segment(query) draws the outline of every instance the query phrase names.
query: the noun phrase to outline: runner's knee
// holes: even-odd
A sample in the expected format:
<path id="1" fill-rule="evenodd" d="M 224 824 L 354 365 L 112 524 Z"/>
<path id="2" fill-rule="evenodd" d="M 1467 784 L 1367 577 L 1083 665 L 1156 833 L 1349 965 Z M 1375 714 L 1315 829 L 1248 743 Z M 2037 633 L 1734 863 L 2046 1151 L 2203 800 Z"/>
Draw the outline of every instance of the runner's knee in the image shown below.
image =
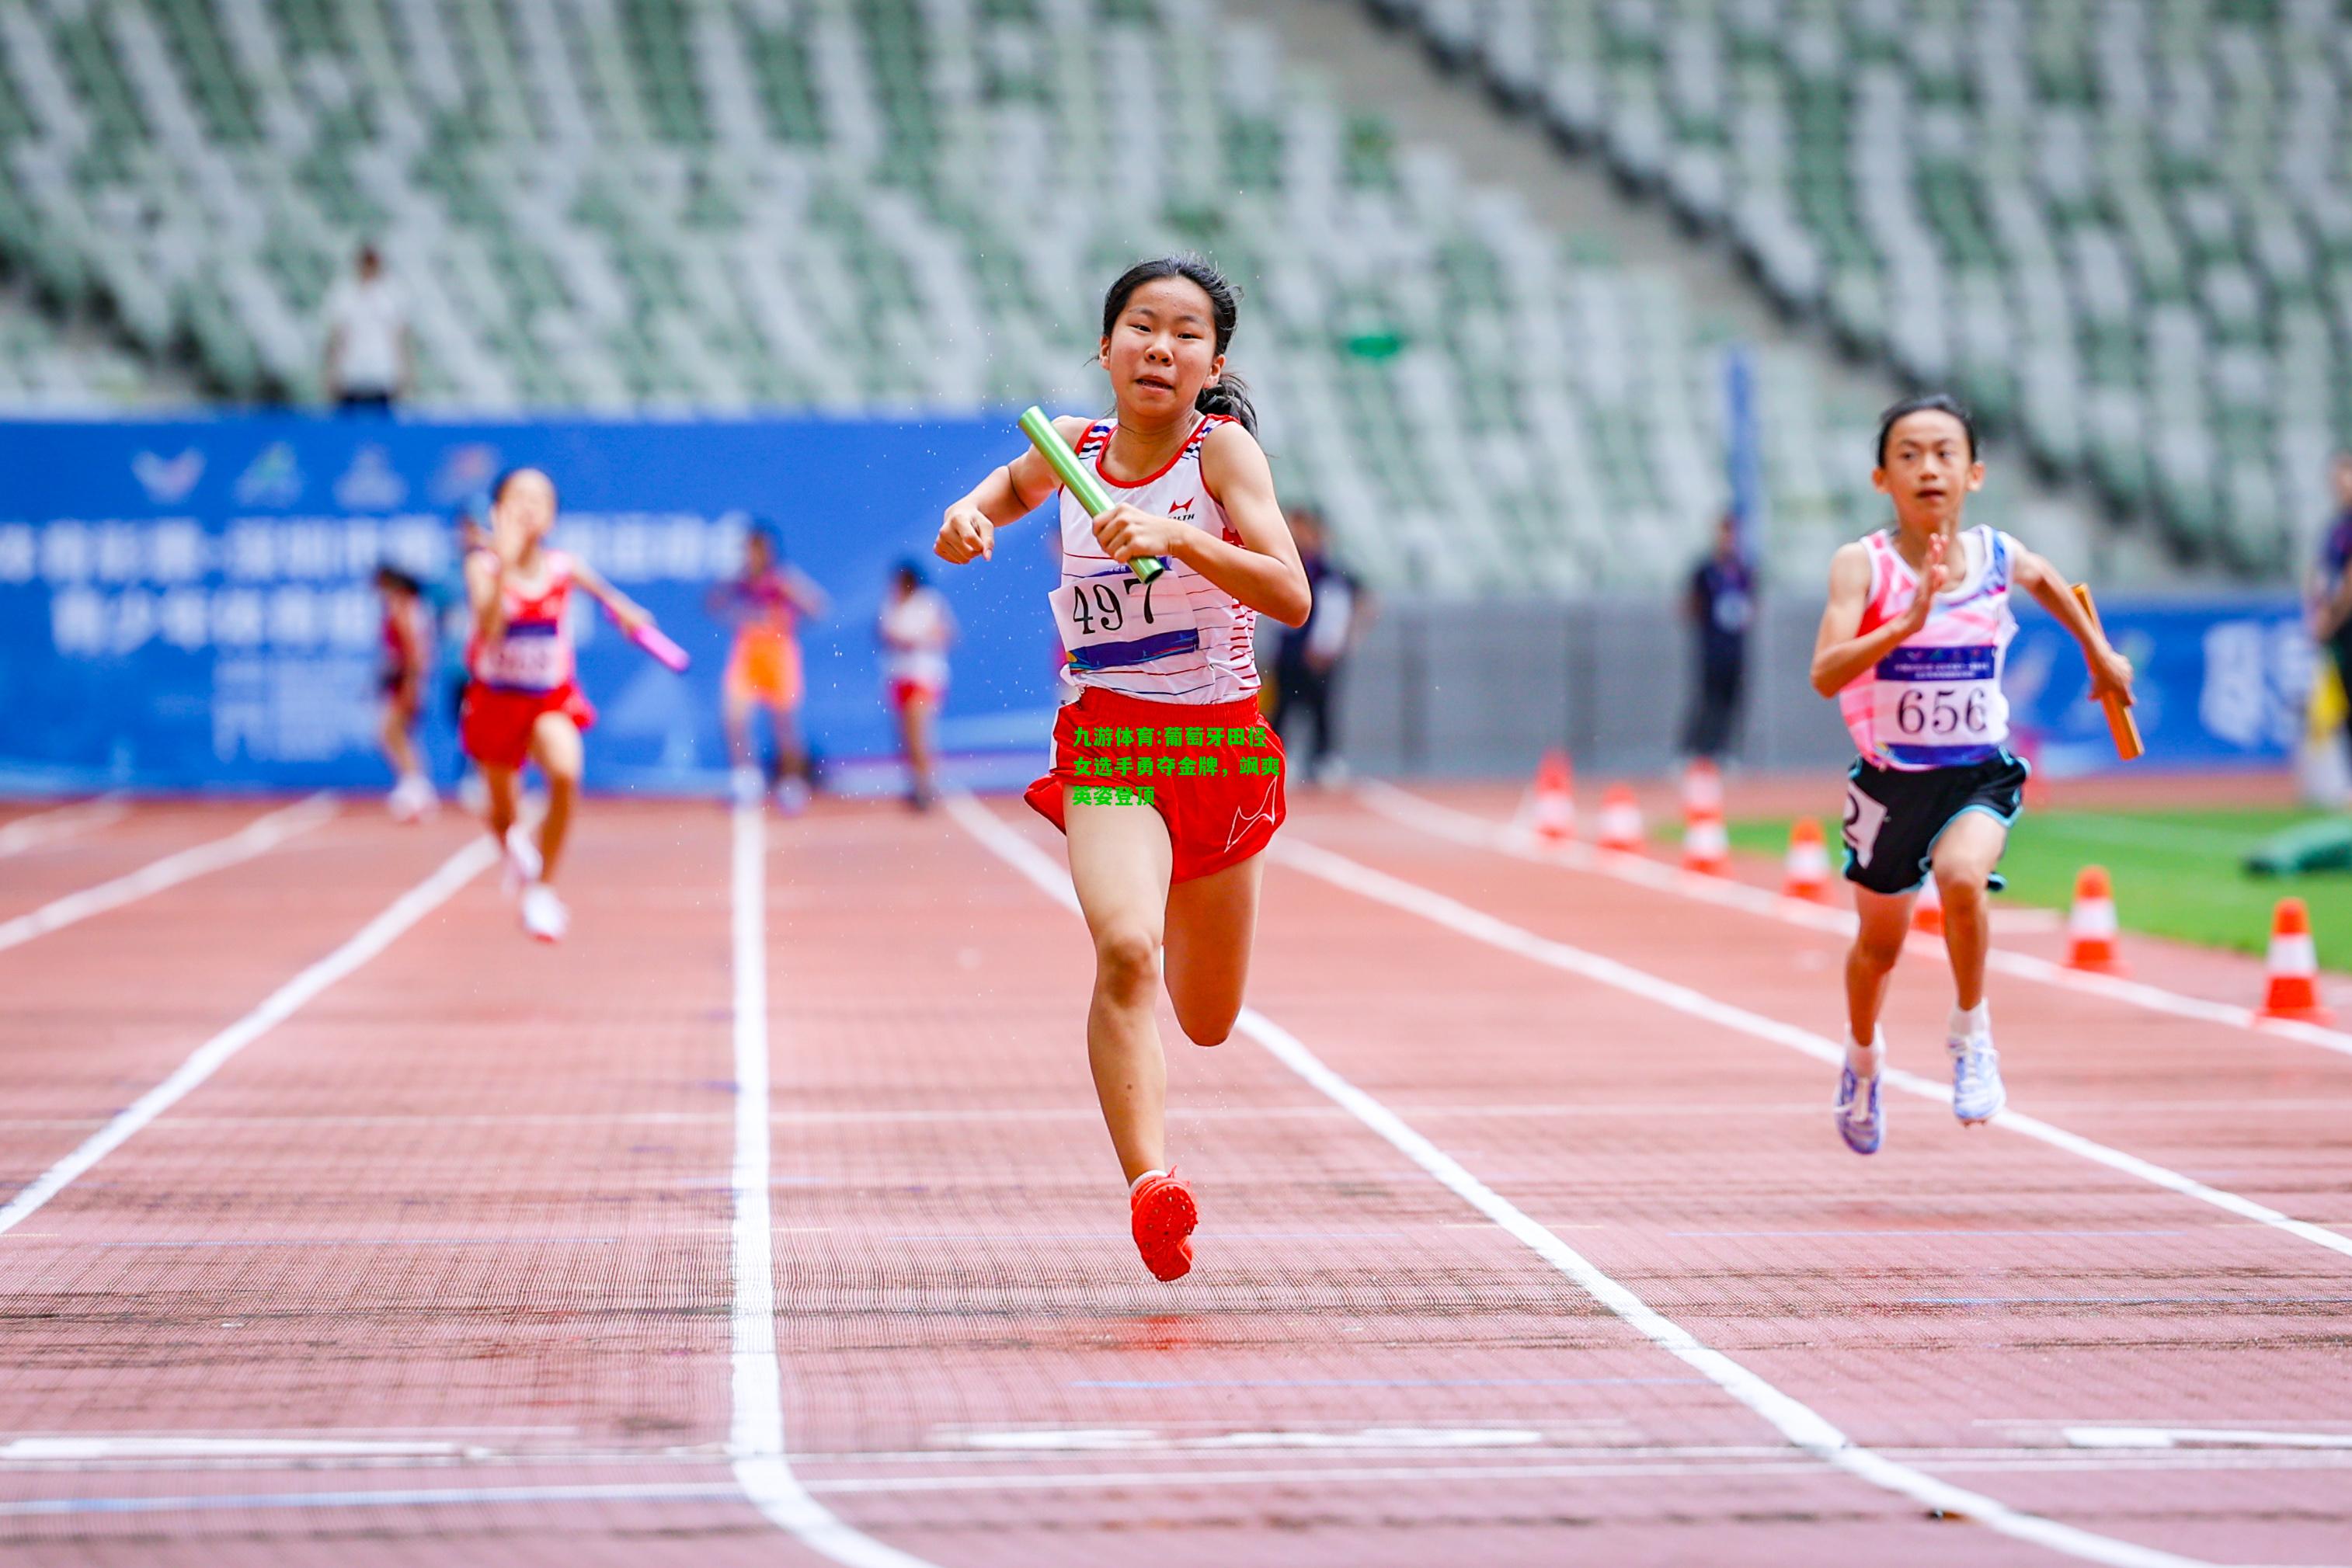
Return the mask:
<path id="1" fill-rule="evenodd" d="M 1989 882 L 1989 868 L 1979 863 L 1974 856 L 1957 856 L 1948 862 L 1939 859 L 1933 871 L 1940 896 L 1948 906 L 1956 904 L 1971 904 L 1985 897 Z"/>
<path id="2" fill-rule="evenodd" d="M 1892 970 L 1901 956 L 1906 933 L 1904 927 L 1879 928 L 1865 925 L 1856 934 L 1854 950 L 1865 962 L 1879 970 Z"/>
<path id="3" fill-rule="evenodd" d="M 1158 942 L 1150 932 L 1139 925 L 1121 925 L 1108 929 L 1097 936 L 1096 946 L 1098 980 L 1102 986 L 1125 1001 L 1139 994 L 1148 996 L 1158 977 Z"/>

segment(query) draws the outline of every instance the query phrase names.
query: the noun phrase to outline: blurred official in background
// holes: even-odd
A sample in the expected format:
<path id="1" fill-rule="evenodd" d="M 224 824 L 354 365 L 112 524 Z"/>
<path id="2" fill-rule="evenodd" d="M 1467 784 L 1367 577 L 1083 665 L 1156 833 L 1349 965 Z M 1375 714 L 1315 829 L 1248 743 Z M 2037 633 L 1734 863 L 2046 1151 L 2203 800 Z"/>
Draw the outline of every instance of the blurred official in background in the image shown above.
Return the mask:
<path id="1" fill-rule="evenodd" d="M 1320 516 L 1309 507 L 1291 507 L 1287 517 L 1314 598 L 1309 617 L 1297 629 L 1266 620 L 1260 624 L 1275 626 L 1273 725 L 1304 777 L 1324 783 L 1340 782 L 1345 773 L 1335 711 L 1340 669 L 1371 622 L 1374 606 L 1367 590 L 1331 557 L 1328 531 Z M 1304 741 L 1305 727 L 1311 721 L 1315 737 L 1311 748 Z"/>
<path id="2" fill-rule="evenodd" d="M 1731 749 L 1744 690 L 1748 634 L 1755 614 L 1753 570 L 1739 548 L 1736 518 L 1727 514 L 1718 523 L 1714 549 L 1693 569 L 1685 599 L 1685 616 L 1696 629 L 1698 685 L 1685 731 L 1684 751 L 1690 757 L 1719 760 Z"/>

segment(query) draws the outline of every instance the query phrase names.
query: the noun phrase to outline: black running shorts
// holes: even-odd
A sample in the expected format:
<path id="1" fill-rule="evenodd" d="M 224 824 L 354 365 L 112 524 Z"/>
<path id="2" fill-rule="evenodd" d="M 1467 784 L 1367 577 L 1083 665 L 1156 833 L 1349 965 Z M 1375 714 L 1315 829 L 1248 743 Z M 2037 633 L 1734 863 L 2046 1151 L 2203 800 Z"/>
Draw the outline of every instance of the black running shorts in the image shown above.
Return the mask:
<path id="1" fill-rule="evenodd" d="M 1935 845 L 1954 820 L 1970 811 L 1983 811 L 2006 826 L 2013 822 L 2021 809 L 2028 766 L 2005 752 L 1979 763 L 1915 771 L 1881 768 L 1858 758 L 1850 770 L 1843 821 L 1846 879 L 1873 892 L 1894 896 L 1917 891 L 1928 878 Z M 2005 884 L 1997 873 L 1990 882 L 1996 891 Z"/>

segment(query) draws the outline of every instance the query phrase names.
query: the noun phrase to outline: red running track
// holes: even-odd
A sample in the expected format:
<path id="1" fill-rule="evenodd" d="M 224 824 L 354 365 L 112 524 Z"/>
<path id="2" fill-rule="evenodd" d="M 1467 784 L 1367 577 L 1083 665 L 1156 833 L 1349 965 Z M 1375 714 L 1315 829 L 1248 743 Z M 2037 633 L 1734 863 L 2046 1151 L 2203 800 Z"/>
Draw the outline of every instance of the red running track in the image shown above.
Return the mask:
<path id="1" fill-rule="evenodd" d="M 1946 1518 L 1806 1453 L 1251 1040 L 1171 1048 L 1172 1132 L 1204 1211 L 1195 1274 L 1163 1288 L 1135 1260 L 1079 1035 L 1090 964 L 1077 921 L 954 818 L 842 806 L 769 825 L 763 862 L 775 1321 L 786 1441 L 800 1486 L 849 1530 L 796 1535 L 748 1501 L 730 1459 L 737 1083 L 730 821 L 719 808 L 592 803 L 566 876 L 572 939 L 535 947 L 483 875 L 242 1051 L 0 1239 L 0 1555 L 25 1563 L 818 1563 L 814 1538 L 844 1560 L 939 1564 L 1993 1563 L 2129 1559 L 2135 1547 L 2227 1563 L 2352 1563 L 2352 1257 L 1998 1127 L 1964 1132 L 1930 1101 L 1897 1095 L 1886 1152 L 1858 1161 L 1830 1133 L 1828 1070 L 1794 1050 L 1533 961 L 1285 863 L 1271 867 L 1252 1001 L 1264 1016 L 1649 1307 L 1885 1459 L 2110 1542 L 2070 1552 Z M 0 953 L 1 1201 L 445 862 L 463 827 L 396 828 L 359 804 L 266 853 Z M 2352 1233 L 2352 1057 L 2008 979 L 1994 1000 L 2015 1105 L 2050 1123 L 2337 1234 Z M 1835 937 L 1600 877 L 1465 849 L 1332 797 L 1307 797 L 1285 836 L 1767 1020 L 1836 1033 Z M 174 848 L 186 823 L 148 809 L 41 852 L 50 897 Z M 1944 996 L 1930 968 L 1900 976 L 1889 1031 L 1900 1065 L 1932 1073 Z M 1002 802 L 995 821 L 1059 861 L 1051 831 Z"/>

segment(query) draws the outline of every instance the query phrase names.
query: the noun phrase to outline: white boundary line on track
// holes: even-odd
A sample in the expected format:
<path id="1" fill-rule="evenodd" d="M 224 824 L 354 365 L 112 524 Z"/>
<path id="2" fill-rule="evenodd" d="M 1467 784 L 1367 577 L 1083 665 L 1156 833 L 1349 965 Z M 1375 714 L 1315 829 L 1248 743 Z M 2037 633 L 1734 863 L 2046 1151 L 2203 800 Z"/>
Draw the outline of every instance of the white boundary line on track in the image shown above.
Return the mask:
<path id="1" fill-rule="evenodd" d="M 1604 956 L 1547 938 L 1446 896 L 1311 844 L 1290 842 L 1276 847 L 1277 859 L 1322 880 L 1549 967 L 1596 981 L 1712 1024 L 1794 1050 L 1833 1067 L 1843 1063 L 1843 1046 L 1828 1038 L 1728 1003 Z M 2113 1169 L 2352 1258 L 2352 1238 L 2305 1221 L 2039 1120 L 2011 1108 L 1989 1124 L 2059 1148 Z M 1888 1085 L 1948 1106 L 1949 1086 L 1891 1067 L 1882 1075 Z"/>
<path id="2" fill-rule="evenodd" d="M 2007 1536 L 2112 1568 L 2191 1568 L 2201 1561 L 2137 1545 L 2011 1509 L 1996 1500 L 1945 1482 L 1856 1445 L 1826 1419 L 1668 1319 L 1491 1188 L 1382 1104 L 1324 1064 L 1300 1040 L 1253 1009 L 1244 1007 L 1239 1024 L 1284 1065 L 1343 1108 L 1416 1166 L 1554 1267 L 1648 1340 L 1699 1372 L 1771 1426 L 1795 1447 L 1830 1466 L 1942 1515 L 1958 1515 Z M 953 818 L 986 847 L 1066 909 L 1078 907 L 1066 873 L 1038 848 L 967 796 L 950 793 L 945 798 Z"/>
<path id="3" fill-rule="evenodd" d="M 110 824 L 126 815 L 131 809 L 122 792 L 115 791 L 34 812 L 0 826 L 0 858 L 6 858 Z"/>
<path id="4" fill-rule="evenodd" d="M 1573 843 L 1555 849 L 1541 847 L 1523 831 L 1374 780 L 1357 785 L 1355 795 L 1368 809 L 1392 821 L 1441 838 L 1555 868 L 1605 875 L 1625 883 L 1840 936 L 1851 936 L 1856 922 L 1852 911 L 1793 899 L 1731 879 L 1703 875 L 1639 855 Z M 1997 972 L 2177 1017 L 2289 1039 L 2352 1057 L 2352 1034 L 2300 1020 L 2264 1019 L 2253 1009 L 2187 996 L 2141 982 L 2078 970 L 2031 955 L 1993 946 L 1988 954 L 1988 966 Z M 1942 954 L 1942 946 L 1930 936 L 1910 938 L 1913 952 Z"/>
<path id="5" fill-rule="evenodd" d="M 931 1564 L 857 1531 L 816 1500 L 795 1475 L 786 1454 L 772 1256 L 771 1086 L 765 907 L 766 833 L 761 804 L 738 804 L 732 817 L 730 887 L 733 976 L 733 1068 L 736 1085 L 732 1192 L 731 1416 L 729 1448 L 736 1485 L 763 1516 L 814 1552 L 848 1568 L 932 1568 Z"/>
<path id="6" fill-rule="evenodd" d="M 69 925 L 123 905 L 206 873 L 257 856 L 330 819 L 337 809 L 333 795 L 322 791 L 259 817 L 234 833 L 173 853 L 110 881 L 63 896 L 31 912 L 0 923 L 0 951 L 14 947 Z"/>
<path id="7" fill-rule="evenodd" d="M 446 901 L 497 858 L 494 847 L 477 837 L 330 954 L 309 966 L 249 1013 L 198 1047 L 173 1073 L 109 1121 L 106 1125 L 0 1207 L 0 1236 L 18 1225 L 73 1181 L 203 1083 L 236 1054 L 388 947 L 392 942 Z"/>

